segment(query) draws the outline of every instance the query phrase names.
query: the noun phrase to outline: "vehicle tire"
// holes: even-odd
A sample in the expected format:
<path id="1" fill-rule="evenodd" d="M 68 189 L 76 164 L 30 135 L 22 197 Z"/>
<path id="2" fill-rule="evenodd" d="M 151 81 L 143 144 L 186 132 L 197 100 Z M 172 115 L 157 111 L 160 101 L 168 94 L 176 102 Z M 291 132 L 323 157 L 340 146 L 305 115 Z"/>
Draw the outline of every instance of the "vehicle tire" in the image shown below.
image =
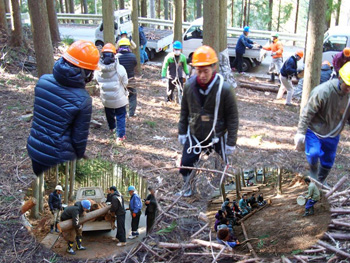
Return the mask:
<path id="1" fill-rule="evenodd" d="M 154 51 L 152 50 L 148 50 L 150 49 L 146 48 L 146 52 L 149 59 L 150 60 L 152 60 L 154 57 Z"/>
<path id="2" fill-rule="evenodd" d="M 251 68 L 252 67 L 250 61 L 247 59 L 243 58 L 243 62 L 242 67 L 243 72 L 248 72 Z"/>
<path id="3" fill-rule="evenodd" d="M 99 40 L 95 42 L 95 46 L 102 49 L 102 48 L 104 45 L 105 44 L 101 41 Z"/>

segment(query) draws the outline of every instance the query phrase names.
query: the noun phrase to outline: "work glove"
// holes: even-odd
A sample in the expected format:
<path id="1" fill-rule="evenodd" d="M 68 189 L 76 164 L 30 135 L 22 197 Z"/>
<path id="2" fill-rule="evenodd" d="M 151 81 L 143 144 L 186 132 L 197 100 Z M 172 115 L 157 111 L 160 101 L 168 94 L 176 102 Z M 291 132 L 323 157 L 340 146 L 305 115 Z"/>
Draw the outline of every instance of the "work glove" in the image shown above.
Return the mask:
<path id="1" fill-rule="evenodd" d="M 178 140 L 181 145 L 184 145 L 187 139 L 187 135 L 178 135 Z"/>
<path id="2" fill-rule="evenodd" d="M 188 75 L 186 75 L 186 80 L 188 80 L 190 76 Z"/>
<path id="3" fill-rule="evenodd" d="M 136 217 L 136 213 L 132 213 L 132 217 L 135 218 Z"/>
<path id="4" fill-rule="evenodd" d="M 298 151 L 302 151 L 304 147 L 305 139 L 305 135 L 303 134 L 297 133 L 294 138 L 295 148 Z"/>
<path id="5" fill-rule="evenodd" d="M 162 78 L 162 82 L 165 83 L 167 83 L 167 78 Z"/>
<path id="6" fill-rule="evenodd" d="M 225 150 L 225 154 L 227 155 L 231 155 L 235 152 L 236 148 L 237 147 L 233 146 L 226 145 Z"/>
<path id="7" fill-rule="evenodd" d="M 271 55 L 271 56 L 275 56 L 276 54 L 276 52 L 272 52 Z"/>

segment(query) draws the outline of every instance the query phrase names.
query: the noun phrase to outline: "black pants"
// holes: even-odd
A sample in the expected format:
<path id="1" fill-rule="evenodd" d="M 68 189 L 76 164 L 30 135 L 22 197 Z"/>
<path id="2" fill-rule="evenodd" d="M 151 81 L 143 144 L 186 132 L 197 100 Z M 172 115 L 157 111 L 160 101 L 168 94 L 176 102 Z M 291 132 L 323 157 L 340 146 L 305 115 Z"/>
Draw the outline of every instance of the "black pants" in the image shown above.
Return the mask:
<path id="1" fill-rule="evenodd" d="M 33 172 L 34 172 L 36 176 L 38 176 L 50 168 L 49 166 L 45 166 L 33 160 L 32 159 L 32 164 Z"/>
<path id="2" fill-rule="evenodd" d="M 139 224 L 141 213 L 141 212 L 140 210 L 137 214 L 136 212 L 136 217 L 134 218 L 133 216 L 132 219 L 131 224 L 132 232 L 137 232 L 138 230 Z"/>
<path id="3" fill-rule="evenodd" d="M 173 81 L 173 79 L 169 79 L 168 81 L 167 94 L 167 101 L 173 101 L 174 91 L 177 93 L 176 86 L 172 83 Z M 182 76 L 179 80 L 179 81 L 181 85 L 181 90 L 183 87 L 183 81 Z"/>
<path id="4" fill-rule="evenodd" d="M 128 95 L 129 103 L 129 116 L 131 117 L 135 115 L 135 113 L 137 105 L 137 92 L 136 88 L 128 87 L 127 88 L 129 92 L 129 97 Z"/>
<path id="5" fill-rule="evenodd" d="M 243 72 L 242 66 L 243 64 L 243 54 L 239 53 L 236 52 L 236 56 L 234 61 L 233 63 L 233 67 L 235 67 L 238 71 L 239 73 Z"/>
<path id="6" fill-rule="evenodd" d="M 189 154 L 187 151 L 190 146 L 189 138 L 188 137 L 185 144 L 184 144 L 181 162 L 181 166 L 184 166 L 193 167 L 196 162 L 198 161 L 200 154 L 201 153 L 198 154 L 194 153 L 194 149 L 192 148 L 191 152 Z M 202 152 L 204 149 L 204 151 L 209 150 L 209 152 L 214 149 L 221 157 L 225 150 L 224 147 L 225 147 L 224 138 L 220 136 L 219 141 L 219 142 L 208 148 L 202 148 Z M 185 169 L 180 169 L 180 173 L 184 176 L 188 176 L 191 172 L 193 170 Z M 209 140 L 204 142 L 200 145 L 204 146 L 208 145 L 211 141 L 211 139 Z M 192 136 L 192 145 L 193 147 L 196 143 Z M 196 150 L 198 150 L 197 147 Z"/>
<path id="7" fill-rule="evenodd" d="M 118 215 L 116 216 L 117 220 L 117 231 L 116 238 L 121 242 L 126 242 L 126 238 L 125 223 L 125 214 L 123 215 Z"/>
<path id="8" fill-rule="evenodd" d="M 147 226 L 146 230 L 147 234 L 149 233 L 155 221 L 156 214 L 155 212 L 151 213 L 148 212 L 147 215 Z"/>

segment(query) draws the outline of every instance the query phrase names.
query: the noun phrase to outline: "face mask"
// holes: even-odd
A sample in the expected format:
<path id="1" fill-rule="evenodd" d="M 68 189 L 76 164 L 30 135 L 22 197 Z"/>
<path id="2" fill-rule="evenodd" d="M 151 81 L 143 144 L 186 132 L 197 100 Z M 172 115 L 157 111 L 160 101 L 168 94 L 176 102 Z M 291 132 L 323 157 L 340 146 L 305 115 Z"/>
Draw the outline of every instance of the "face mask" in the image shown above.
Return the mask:
<path id="1" fill-rule="evenodd" d="M 181 54 L 181 51 L 179 50 L 175 50 L 174 53 L 177 57 L 178 56 Z"/>

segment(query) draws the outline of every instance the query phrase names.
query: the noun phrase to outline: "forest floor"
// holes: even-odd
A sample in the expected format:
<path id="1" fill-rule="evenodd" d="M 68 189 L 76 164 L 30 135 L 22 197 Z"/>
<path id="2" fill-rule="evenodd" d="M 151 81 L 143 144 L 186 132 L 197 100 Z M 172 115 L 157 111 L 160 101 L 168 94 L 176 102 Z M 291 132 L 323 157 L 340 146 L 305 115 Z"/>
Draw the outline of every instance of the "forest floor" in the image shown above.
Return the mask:
<path id="1" fill-rule="evenodd" d="M 20 50 L 14 50 L 9 61 L 0 67 L 0 144 L 0 166 L 1 170 L 0 183 L 0 240 L 0 262 L 40 262 L 44 260 L 52 261 L 58 257 L 50 251 L 39 246 L 34 239 L 21 224 L 19 209 L 24 196 L 28 193 L 33 175 L 31 168 L 31 163 L 26 150 L 26 143 L 31 124 L 25 115 L 33 112 L 34 89 L 37 79 L 23 67 L 15 67 L 10 63 L 23 59 L 19 54 Z M 86 153 L 89 158 L 102 158 L 115 163 L 125 164 L 149 180 L 151 184 L 160 187 L 171 182 L 173 188 L 181 187 L 181 178 L 175 170 L 155 170 L 161 168 L 174 167 L 180 160 L 182 148 L 177 141 L 177 126 L 179 118 L 180 105 L 165 102 L 166 87 L 160 80 L 160 67 L 145 64 L 142 68 L 142 75 L 137 77 L 138 89 L 138 102 L 137 117 L 127 119 L 127 140 L 123 146 L 116 146 L 109 134 L 102 104 L 97 94 L 92 94 L 93 102 L 93 119 L 104 124 L 101 128 L 91 127 Z M 282 167 L 294 173 L 306 173 L 307 165 L 304 154 L 294 150 L 293 139 L 298 122 L 299 106 L 285 107 L 281 101 L 275 101 L 276 94 L 238 88 L 236 90 L 240 120 L 236 155 L 234 165 L 235 169 L 242 169 L 259 167 Z M 337 153 L 336 163 L 329 177 L 329 182 L 332 186 L 345 174 L 349 174 L 350 141 L 350 133 L 347 125 L 342 134 Z M 295 196 L 300 189 L 289 189 L 288 198 L 282 203 L 283 198 L 273 201 L 286 207 L 291 204 L 291 212 L 295 213 L 292 218 L 296 219 L 301 212 L 301 208 L 294 207 Z M 249 225 L 255 226 L 257 219 L 252 218 L 246 222 L 249 234 L 253 233 Z M 266 255 L 274 256 L 276 251 L 272 247 L 260 251 Z M 304 249 L 307 245 L 302 244 L 293 246 L 293 249 Z M 261 216 L 274 208 L 272 207 L 260 212 Z M 321 232 L 324 228 L 324 222 L 318 223 Z M 315 223 L 314 218 L 307 219 L 310 223 Z M 272 221 L 272 215 L 263 215 Z M 291 232 L 290 238 L 298 234 Z M 266 234 L 258 232 L 260 237 Z M 272 232 L 269 238 L 274 239 Z M 48 188 L 52 189 L 52 181 Z M 72 260 L 68 262 L 78 262 L 78 260 Z M 11 55 L 6 53 L 7 58 Z"/>

